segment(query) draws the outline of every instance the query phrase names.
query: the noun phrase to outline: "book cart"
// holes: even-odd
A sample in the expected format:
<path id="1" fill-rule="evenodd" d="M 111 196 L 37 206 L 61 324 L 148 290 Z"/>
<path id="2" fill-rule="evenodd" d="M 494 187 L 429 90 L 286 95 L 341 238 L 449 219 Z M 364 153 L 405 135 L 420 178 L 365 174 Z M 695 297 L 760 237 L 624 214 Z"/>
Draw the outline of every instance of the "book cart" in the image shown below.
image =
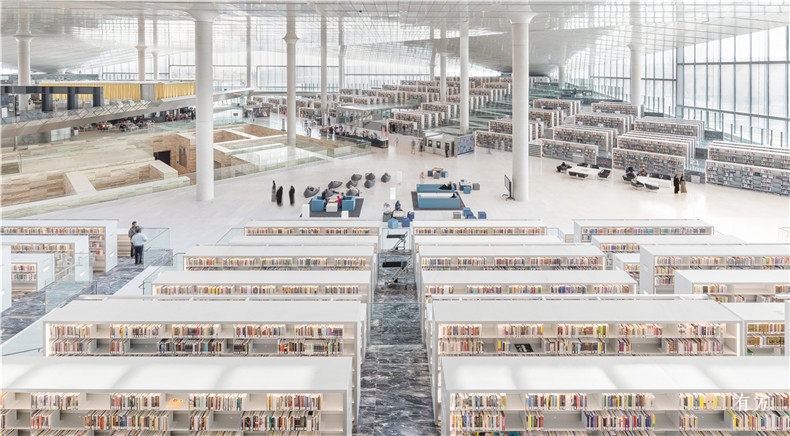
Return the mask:
<path id="1" fill-rule="evenodd" d="M 533 356 L 538 360 L 550 356 L 621 356 L 625 361 L 634 356 L 668 356 L 740 355 L 742 338 L 740 328 L 741 318 L 717 303 L 709 300 L 649 299 L 599 300 L 586 299 L 516 300 L 479 300 L 461 301 L 435 300 L 432 306 L 433 317 L 427 344 L 433 384 L 434 400 L 438 417 L 441 404 L 436 404 L 441 398 L 442 358 L 446 356 L 484 357 L 489 356 Z"/>
<path id="2" fill-rule="evenodd" d="M 515 434 L 626 435 L 783 435 L 787 433 L 790 404 L 790 376 L 787 357 L 748 357 L 734 356 L 712 357 L 680 357 L 658 356 L 622 358 L 618 357 L 557 357 L 535 359 L 527 357 L 442 357 L 442 382 L 441 435 L 472 435 L 479 431 L 502 436 L 512 430 Z"/>
<path id="3" fill-rule="evenodd" d="M 126 357 L 131 356 L 148 356 L 153 357 L 172 356 L 192 358 L 201 356 L 230 357 L 346 356 L 352 359 L 352 376 L 354 417 L 358 408 L 361 364 L 364 357 L 364 315 L 360 303 L 351 301 L 231 301 L 227 300 L 195 301 L 158 301 L 146 299 L 111 299 L 95 301 L 75 301 L 46 315 L 43 319 L 45 356 L 69 356 L 78 355 Z"/>
<path id="4" fill-rule="evenodd" d="M 110 435 L 137 434 L 169 436 L 204 435 L 241 435 L 249 432 L 276 435 L 299 431 L 307 435 L 348 436 L 352 435 L 352 359 L 348 357 L 155 357 L 64 357 L 59 358 L 11 356 L 3 359 L 1 406 L 5 434 L 32 435 Z"/>

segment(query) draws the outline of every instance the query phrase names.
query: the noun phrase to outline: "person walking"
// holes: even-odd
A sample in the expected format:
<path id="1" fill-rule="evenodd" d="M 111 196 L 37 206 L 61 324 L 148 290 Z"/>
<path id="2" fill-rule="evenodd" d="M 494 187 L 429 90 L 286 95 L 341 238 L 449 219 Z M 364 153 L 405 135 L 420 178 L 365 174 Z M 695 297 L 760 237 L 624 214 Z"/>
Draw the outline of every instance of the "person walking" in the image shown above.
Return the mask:
<path id="1" fill-rule="evenodd" d="M 273 181 L 272 188 L 271 197 L 271 201 L 274 202 L 276 201 L 277 187 L 275 181 Z"/>
<path id="2" fill-rule="evenodd" d="M 295 189 L 293 185 L 291 185 L 289 191 L 289 195 L 290 205 L 293 206 L 294 206 L 295 202 Z"/>
<path id="3" fill-rule="evenodd" d="M 686 192 L 687 194 L 686 183 L 686 182 L 684 178 L 684 175 L 681 175 L 680 180 L 680 192 L 685 194 Z"/>
<path id="4" fill-rule="evenodd" d="M 144 245 L 148 240 L 146 236 L 142 233 L 142 229 L 138 226 L 135 231 L 134 235 L 132 236 L 131 241 L 134 253 L 135 265 L 143 264 L 143 259 Z"/>
<path id="5" fill-rule="evenodd" d="M 141 227 L 137 225 L 136 221 L 131 222 L 131 226 L 128 231 L 128 235 L 130 242 L 130 257 L 133 258 L 135 257 L 134 246 L 131 242 L 131 240 L 134 235 L 137 231 L 141 229 Z"/>
<path id="6" fill-rule="evenodd" d="M 678 174 L 676 174 L 673 179 L 674 193 L 677 194 L 679 193 L 680 187 L 680 181 L 677 175 Z"/>
<path id="7" fill-rule="evenodd" d="M 415 154 L 416 150 L 416 141 L 414 138 L 411 142 L 411 154 Z"/>

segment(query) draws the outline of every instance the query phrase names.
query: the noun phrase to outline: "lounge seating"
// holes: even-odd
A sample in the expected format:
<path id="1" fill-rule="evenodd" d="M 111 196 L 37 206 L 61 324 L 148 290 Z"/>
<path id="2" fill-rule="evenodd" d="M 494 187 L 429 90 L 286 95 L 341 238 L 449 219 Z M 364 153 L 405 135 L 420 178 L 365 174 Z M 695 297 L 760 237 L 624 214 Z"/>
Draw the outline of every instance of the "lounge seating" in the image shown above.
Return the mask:
<path id="1" fill-rule="evenodd" d="M 356 198 L 358 197 L 346 197 L 348 198 L 344 198 L 341 202 L 341 210 L 348 211 L 352 211 L 355 209 L 356 205 Z"/>
<path id="2" fill-rule="evenodd" d="M 420 209 L 455 209 L 460 208 L 461 200 L 458 195 L 451 191 L 446 191 L 442 192 L 423 192 L 417 194 L 417 204 Z"/>
<path id="3" fill-rule="evenodd" d="M 630 181 L 632 187 L 639 189 L 643 188 L 645 186 L 644 183 L 641 182 L 635 179 L 634 179 Z"/>
<path id="4" fill-rule="evenodd" d="M 354 187 L 352 187 L 348 189 L 345 195 L 348 196 L 359 196 L 359 192 L 358 188 Z"/>
<path id="5" fill-rule="evenodd" d="M 451 192 L 456 190 L 456 186 L 453 182 L 451 189 L 442 189 L 441 187 L 447 184 L 417 184 L 416 189 L 416 193 L 431 192 L 438 192 L 442 193 Z"/>
<path id="6" fill-rule="evenodd" d="M 582 167 L 586 167 L 589 165 L 585 162 L 583 162 L 576 165 Z"/>
<path id="7" fill-rule="evenodd" d="M 574 177 L 578 176 L 579 173 L 575 171 L 568 171 L 568 175 L 572 177 Z"/>
<path id="8" fill-rule="evenodd" d="M 376 179 L 375 174 L 371 173 L 366 173 L 365 177 L 367 181 L 368 180 L 374 180 Z"/>
<path id="9" fill-rule="evenodd" d="M 631 173 L 627 173 L 622 176 L 622 177 L 625 182 L 630 182 L 636 178 L 635 174 Z"/>
<path id="10" fill-rule="evenodd" d="M 353 180 L 349 180 L 346 184 L 346 188 L 356 187 L 358 183 L 357 181 Z"/>
<path id="11" fill-rule="evenodd" d="M 386 172 L 380 177 L 381 182 L 386 183 L 391 180 L 391 176 L 387 173 Z"/>
<path id="12" fill-rule="evenodd" d="M 329 181 L 328 188 L 330 189 L 334 189 L 339 187 L 343 185 L 344 184 L 340 181 L 331 181 L 330 183 Z"/>
<path id="13" fill-rule="evenodd" d="M 303 194 L 305 198 L 309 198 L 314 196 L 318 194 L 320 191 L 319 189 L 311 186 L 308 186 L 305 190 Z"/>
<path id="14" fill-rule="evenodd" d="M 588 177 L 589 175 L 586 173 L 576 173 L 576 177 L 583 179 Z"/>
<path id="15" fill-rule="evenodd" d="M 607 179 L 610 175 L 611 174 L 611 170 L 607 169 L 602 169 L 602 170 L 598 172 L 597 177 L 598 175 L 599 180 L 603 180 Z"/>
<path id="16" fill-rule="evenodd" d="M 596 164 L 592 164 L 591 163 L 590 168 L 595 169 L 600 169 L 598 165 Z"/>
<path id="17" fill-rule="evenodd" d="M 655 191 L 659 190 L 659 186 L 651 184 L 645 183 L 644 184 L 645 188 L 646 188 L 651 191 Z"/>
<path id="18" fill-rule="evenodd" d="M 356 173 L 352 175 L 351 178 L 352 181 L 357 181 L 361 179 L 362 177 L 362 175 Z"/>
<path id="19" fill-rule="evenodd" d="M 311 200 L 310 205 L 311 205 L 310 210 L 319 212 L 324 210 L 325 201 L 319 197 L 315 197 Z"/>
<path id="20" fill-rule="evenodd" d="M 375 180 L 373 179 L 367 179 L 364 184 L 364 187 L 367 188 L 372 188 L 375 184 Z"/>

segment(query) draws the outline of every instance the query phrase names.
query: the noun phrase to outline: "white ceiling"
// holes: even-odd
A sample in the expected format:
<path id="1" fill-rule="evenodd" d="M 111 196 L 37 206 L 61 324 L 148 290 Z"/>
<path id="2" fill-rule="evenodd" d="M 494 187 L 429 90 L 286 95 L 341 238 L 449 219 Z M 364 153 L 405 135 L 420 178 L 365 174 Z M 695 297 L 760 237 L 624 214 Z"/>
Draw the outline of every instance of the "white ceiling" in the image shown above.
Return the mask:
<path id="1" fill-rule="evenodd" d="M 299 46 L 320 49 L 320 17 L 327 17 L 330 56 L 337 56 L 338 22 L 342 17 L 347 56 L 364 59 L 388 59 L 428 64 L 434 44 L 438 47 L 441 27 L 447 31 L 446 50 L 451 58 L 457 57 L 459 28 L 467 21 L 470 31 L 470 59 L 472 63 L 504 72 L 510 72 L 511 46 L 510 17 L 517 13 L 532 12 L 537 14 L 530 26 L 531 70 L 533 74 L 549 74 L 556 65 L 577 56 L 585 60 L 620 59 L 628 55 L 627 43 L 639 42 L 646 52 L 660 51 L 759 30 L 788 25 L 790 14 L 789 0 L 709 0 L 673 1 L 645 0 L 575 1 L 509 0 L 343 1 L 246 0 L 144 1 L 114 1 L 2 0 L 1 34 L 2 38 L 2 63 L 15 70 L 19 16 L 28 13 L 31 33 L 31 67 L 34 72 L 76 71 L 87 66 L 110 65 L 137 60 L 137 23 L 140 16 L 146 19 L 146 46 L 163 54 L 192 51 L 194 43 L 193 21 L 189 11 L 211 9 L 220 13 L 214 22 L 215 54 L 224 50 L 244 50 L 247 18 L 251 16 L 256 42 L 274 39 L 282 41 L 289 12 L 296 17 Z M 153 22 L 158 28 L 158 43 L 153 42 Z"/>

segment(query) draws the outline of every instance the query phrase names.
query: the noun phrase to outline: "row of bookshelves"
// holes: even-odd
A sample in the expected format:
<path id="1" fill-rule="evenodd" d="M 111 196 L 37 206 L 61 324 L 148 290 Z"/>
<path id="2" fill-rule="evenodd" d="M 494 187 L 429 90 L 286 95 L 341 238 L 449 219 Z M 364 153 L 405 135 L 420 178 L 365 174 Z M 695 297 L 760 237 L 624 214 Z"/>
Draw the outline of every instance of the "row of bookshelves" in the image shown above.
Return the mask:
<path id="1" fill-rule="evenodd" d="M 699 141 L 704 140 L 704 121 L 700 120 L 691 120 L 676 118 L 648 117 L 644 117 L 634 122 L 634 129 L 641 131 L 661 133 L 665 133 L 695 137 Z"/>
<path id="2" fill-rule="evenodd" d="M 285 337 L 292 336 L 298 338 L 343 338 L 345 327 L 341 324 L 336 325 L 316 324 L 235 324 L 226 329 L 223 324 L 167 324 L 163 323 L 151 324 L 111 324 L 107 326 L 101 326 L 94 324 L 77 324 L 71 325 L 48 323 L 49 338 L 56 339 L 115 338 L 125 339 L 132 338 L 162 338 L 166 337 L 177 338 L 254 338 Z"/>
<path id="3" fill-rule="evenodd" d="M 319 294 L 334 295 L 356 295 L 360 294 L 360 287 L 356 285 L 263 285 L 207 285 L 191 284 L 189 285 L 153 285 L 152 290 L 153 294 L 158 295 L 264 295 L 287 294 L 306 294 L 315 295 Z"/>
<path id="4" fill-rule="evenodd" d="M 563 123 L 563 110 L 559 110 L 530 108 L 528 115 L 529 119 L 534 121 L 543 122 L 547 128 L 553 128 Z"/>
<path id="5" fill-rule="evenodd" d="M 600 113 L 625 114 L 634 116 L 636 118 L 640 118 L 644 117 L 644 104 L 633 104 L 625 102 L 603 102 L 591 103 L 591 111 L 595 113 Z"/>
<path id="6" fill-rule="evenodd" d="M 573 116 L 581 111 L 581 100 L 545 99 L 547 98 L 537 98 L 533 100 L 533 108 L 544 109 L 558 109 L 564 111 L 567 116 Z"/>
<path id="7" fill-rule="evenodd" d="M 664 155 L 679 156 L 689 159 L 694 157 L 695 142 L 692 138 L 683 141 L 683 137 L 677 138 L 672 138 L 657 136 L 650 133 L 646 134 L 642 132 L 632 131 L 618 137 L 617 142 L 617 147 L 625 149 L 643 151 Z"/>
<path id="8" fill-rule="evenodd" d="M 646 220 L 642 219 L 632 220 L 621 220 L 592 219 L 588 220 L 574 220 L 574 242 L 590 242 L 593 235 L 713 235 L 713 226 L 701 220 L 672 219 L 666 220 Z"/>
<path id="9" fill-rule="evenodd" d="M 586 144 L 597 145 L 600 150 L 608 152 L 615 146 L 618 131 L 616 129 L 587 126 L 562 125 L 554 128 L 553 133 L 553 139 L 561 141 Z"/>
<path id="10" fill-rule="evenodd" d="M 584 144 L 547 139 L 542 139 L 542 156 L 555 159 L 572 162 L 577 162 L 582 161 L 589 164 L 596 164 L 599 150 L 597 145 Z"/>
<path id="11" fill-rule="evenodd" d="M 727 162 L 760 167 L 772 168 L 790 170 L 790 153 L 785 149 L 767 148 L 763 147 L 745 146 L 742 144 L 719 141 L 713 141 L 708 147 L 708 159 L 721 162 Z"/>
<path id="12" fill-rule="evenodd" d="M 716 184 L 744 189 L 770 193 L 785 196 L 790 196 L 790 170 L 780 169 L 714 161 L 715 160 L 706 160 L 706 183 Z"/>
<path id="13" fill-rule="evenodd" d="M 468 294 L 484 293 L 493 294 L 540 294 L 544 293 L 559 294 L 631 294 L 633 291 L 630 285 L 610 285 L 602 284 L 594 285 L 571 284 L 567 285 L 467 285 L 464 290 L 456 289 L 455 285 L 427 285 L 425 288 L 426 294 L 430 295 L 453 294 L 461 294 L 463 290 Z"/>
<path id="14" fill-rule="evenodd" d="M 574 122 L 579 126 L 595 126 L 616 129 L 619 135 L 625 134 L 627 132 L 631 129 L 633 118 L 631 115 L 619 114 L 613 114 L 597 113 L 593 114 L 589 113 L 580 113 L 575 115 Z"/>
<path id="15" fill-rule="evenodd" d="M 630 149 L 616 148 L 612 150 L 612 162 L 613 168 L 624 170 L 630 167 L 636 169 L 643 169 L 648 173 L 653 173 L 672 176 L 677 175 L 683 175 L 685 171 L 686 161 L 685 157 L 661 154 Z M 621 145 L 620 140 L 617 145 Z"/>
<path id="16" fill-rule="evenodd" d="M 500 133 L 477 130 L 474 132 L 475 148 L 484 148 L 505 151 L 512 151 L 513 143 L 513 138 L 512 134 Z"/>

